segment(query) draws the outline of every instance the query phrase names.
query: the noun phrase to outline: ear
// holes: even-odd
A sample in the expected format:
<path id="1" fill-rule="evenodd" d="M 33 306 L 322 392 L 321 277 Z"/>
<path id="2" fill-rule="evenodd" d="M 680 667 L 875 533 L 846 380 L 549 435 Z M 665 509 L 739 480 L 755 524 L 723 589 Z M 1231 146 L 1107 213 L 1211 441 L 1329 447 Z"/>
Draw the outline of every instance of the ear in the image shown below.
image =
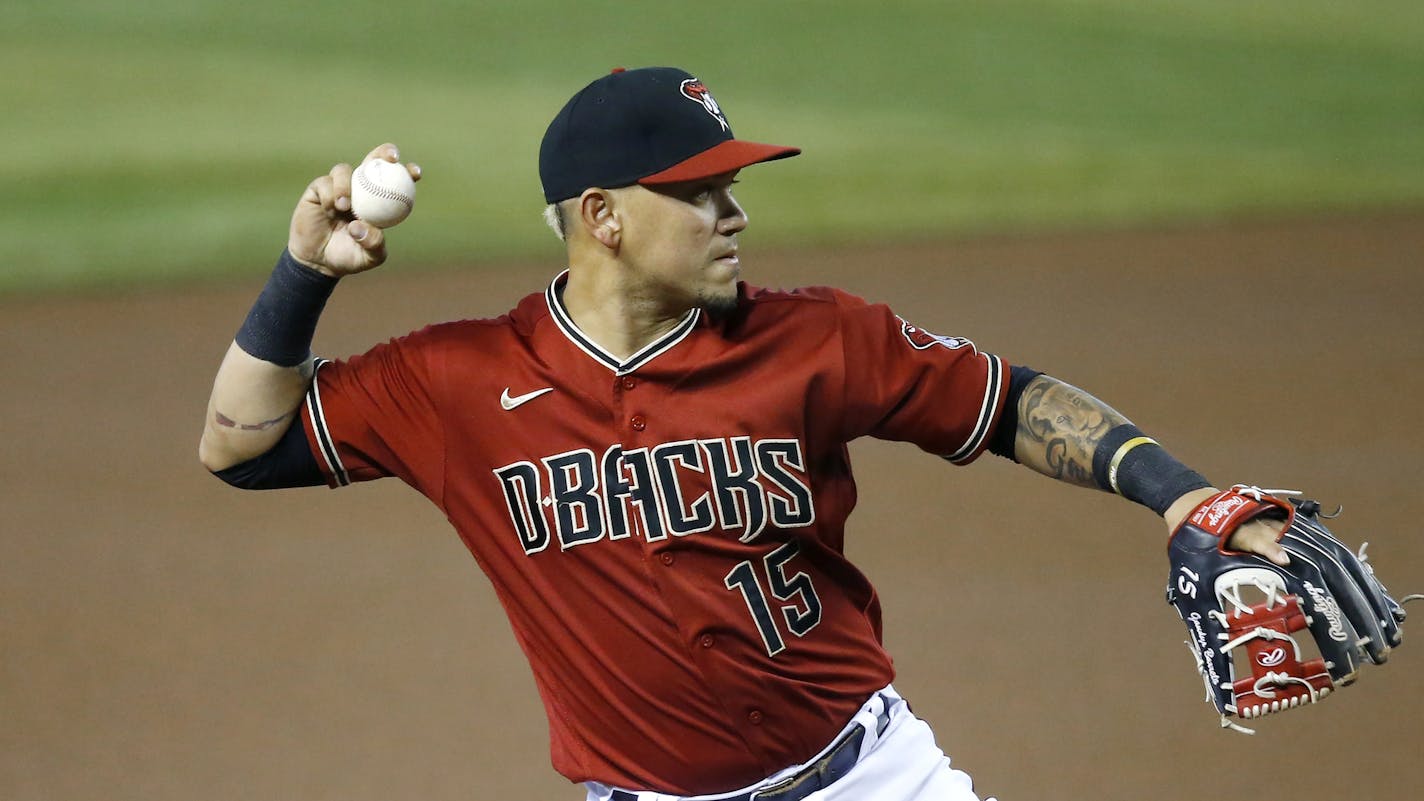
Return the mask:
<path id="1" fill-rule="evenodd" d="M 579 198 L 578 212 L 581 225 L 596 240 L 610 250 L 616 250 L 621 242 L 621 222 L 617 214 L 617 195 L 610 190 L 594 187 L 585 190 Z"/>

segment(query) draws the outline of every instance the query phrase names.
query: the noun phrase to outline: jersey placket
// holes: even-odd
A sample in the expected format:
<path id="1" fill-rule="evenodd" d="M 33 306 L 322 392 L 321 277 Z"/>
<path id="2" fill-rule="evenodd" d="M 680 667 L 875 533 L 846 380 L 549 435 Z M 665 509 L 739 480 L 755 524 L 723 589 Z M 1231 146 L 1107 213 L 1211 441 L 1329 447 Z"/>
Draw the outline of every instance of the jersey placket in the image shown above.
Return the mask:
<path id="1" fill-rule="evenodd" d="M 766 716 L 759 705 L 750 706 L 738 700 L 744 695 L 735 683 L 715 682 L 715 677 L 726 675 L 725 664 L 726 656 L 717 652 L 720 644 L 715 635 L 700 623 L 688 624 L 688 617 L 677 612 L 686 602 L 687 592 L 675 586 L 688 580 L 679 556 L 691 556 L 684 545 L 686 534 L 673 533 L 674 523 L 667 518 L 680 499 L 665 496 L 649 510 L 645 504 L 645 516 L 630 515 L 631 520 L 647 520 L 635 534 L 655 590 L 677 627 L 679 639 L 703 678 L 703 687 L 712 702 L 723 711 L 730 728 L 737 730 L 752 755 L 759 754 L 758 735 Z M 631 457 L 623 478 L 635 482 L 657 482 L 652 473 L 656 468 L 648 457 L 658 445 L 677 436 L 662 430 L 664 419 L 645 410 L 660 409 L 670 415 L 672 387 L 651 377 L 623 373 L 615 375 L 612 384 L 612 407 L 618 411 L 623 452 Z"/>
<path id="2" fill-rule="evenodd" d="M 701 319 L 701 309 L 692 309 L 672 330 L 626 359 L 621 361 L 581 331 L 563 305 L 560 290 L 567 279 L 567 271 L 556 278 L 545 292 L 552 318 L 563 334 L 589 357 L 607 366 L 612 372 L 610 407 L 614 410 L 624 457 L 620 479 L 641 489 L 643 516 L 629 514 L 630 529 L 635 526 L 643 530 L 634 532 L 662 603 L 674 612 L 679 605 L 668 593 L 667 585 L 682 580 L 664 574 L 678 569 L 679 536 L 671 536 L 664 508 L 678 500 L 666 497 L 648 504 L 656 492 L 652 451 L 658 444 L 677 438 L 666 431 L 658 431 L 662 421 L 650 410 L 659 409 L 670 415 L 671 388 L 637 374 L 637 370 L 678 345 L 694 331 Z M 758 734 L 766 717 L 761 708 L 731 701 L 742 694 L 734 684 L 720 686 L 704 684 L 714 703 L 724 711 L 731 726 L 739 731 L 750 752 L 758 753 Z M 673 614 L 681 641 L 706 681 L 722 673 L 707 664 L 719 658 L 717 637 L 706 629 L 689 629 L 682 615 Z"/>

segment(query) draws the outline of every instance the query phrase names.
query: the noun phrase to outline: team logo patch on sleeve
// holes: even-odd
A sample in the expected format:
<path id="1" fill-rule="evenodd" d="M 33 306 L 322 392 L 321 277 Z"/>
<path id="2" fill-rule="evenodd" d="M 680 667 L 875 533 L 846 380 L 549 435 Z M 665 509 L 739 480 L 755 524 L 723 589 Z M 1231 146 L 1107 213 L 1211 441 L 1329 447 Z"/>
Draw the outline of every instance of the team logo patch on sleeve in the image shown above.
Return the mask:
<path id="1" fill-rule="evenodd" d="M 901 322 L 901 332 L 910 346 L 918 350 L 926 350 L 937 345 L 953 350 L 957 350 L 967 347 L 977 352 L 972 341 L 959 337 L 936 335 L 911 324 L 902 318 L 898 318 Z"/>

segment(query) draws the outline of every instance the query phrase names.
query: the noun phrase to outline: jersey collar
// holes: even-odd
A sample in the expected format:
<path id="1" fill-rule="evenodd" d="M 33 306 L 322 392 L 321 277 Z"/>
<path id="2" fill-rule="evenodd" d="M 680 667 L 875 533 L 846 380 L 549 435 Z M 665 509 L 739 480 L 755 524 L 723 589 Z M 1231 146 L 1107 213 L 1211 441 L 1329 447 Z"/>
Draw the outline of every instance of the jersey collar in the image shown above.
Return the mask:
<path id="1" fill-rule="evenodd" d="M 561 332 L 572 342 L 589 356 L 609 367 L 617 375 L 624 375 L 632 372 L 675 346 L 690 334 L 697 325 L 701 315 L 701 308 L 690 309 L 672 330 L 644 347 L 625 360 L 620 360 L 595 342 L 578 328 L 563 303 L 560 290 L 567 281 L 568 270 L 563 270 L 551 283 L 545 293 L 545 298 L 552 317 Z"/>

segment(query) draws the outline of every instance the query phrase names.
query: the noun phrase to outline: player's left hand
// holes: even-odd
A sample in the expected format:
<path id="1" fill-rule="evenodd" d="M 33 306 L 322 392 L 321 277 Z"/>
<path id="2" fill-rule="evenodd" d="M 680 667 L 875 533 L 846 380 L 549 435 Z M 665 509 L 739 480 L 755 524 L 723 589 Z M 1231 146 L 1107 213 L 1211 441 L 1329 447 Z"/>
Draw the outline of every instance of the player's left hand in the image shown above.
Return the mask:
<path id="1" fill-rule="evenodd" d="M 1315 702 L 1332 691 L 1353 682 L 1364 663 L 1382 664 L 1401 642 L 1405 611 L 1378 580 L 1361 547 L 1358 553 L 1338 541 L 1320 519 L 1318 502 L 1275 497 L 1298 494 L 1238 485 L 1225 492 L 1214 492 L 1181 515 L 1169 514 L 1176 524 L 1168 546 L 1171 569 L 1166 596 L 1188 627 L 1188 641 L 1210 700 L 1217 706 L 1224 727 L 1252 731 L 1227 720 L 1232 716 L 1249 719 Z M 1318 658 L 1301 650 L 1301 643 L 1314 643 Z"/>
<path id="2" fill-rule="evenodd" d="M 1240 525 L 1225 542 L 1225 547 L 1230 550 L 1259 555 L 1281 566 L 1289 565 L 1289 558 L 1284 548 L 1278 542 L 1286 525 L 1284 521 L 1258 518 Z M 1178 529 L 1192 511 L 1209 498 L 1221 492 L 1216 488 L 1205 488 L 1187 493 L 1173 503 L 1164 516 L 1170 535 Z"/>

